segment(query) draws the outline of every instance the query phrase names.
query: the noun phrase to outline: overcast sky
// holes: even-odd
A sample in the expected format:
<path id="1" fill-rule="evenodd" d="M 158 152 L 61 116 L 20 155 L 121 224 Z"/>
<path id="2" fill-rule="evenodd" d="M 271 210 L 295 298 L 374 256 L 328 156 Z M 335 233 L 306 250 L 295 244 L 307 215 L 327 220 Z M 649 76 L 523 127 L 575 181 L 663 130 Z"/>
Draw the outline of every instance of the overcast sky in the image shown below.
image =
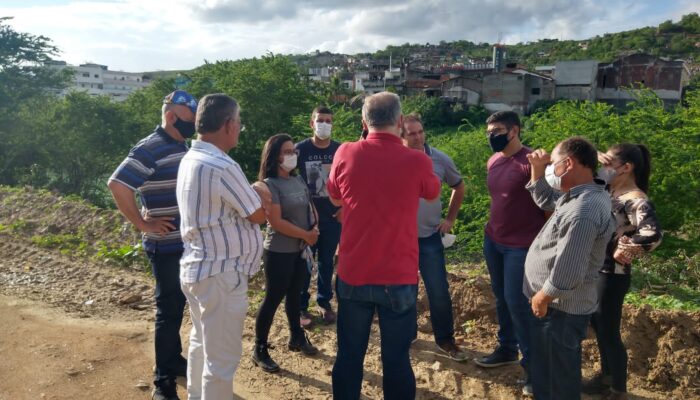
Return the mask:
<path id="1" fill-rule="evenodd" d="M 256 0 L 111 0 L 89 1 L 51 0 L 0 0 L 0 16 L 14 17 L 9 23 L 15 30 L 49 37 L 61 51 L 59 58 L 73 64 L 92 62 L 108 65 L 110 69 L 136 72 L 156 70 L 190 69 L 208 61 L 256 57 L 268 53 L 305 53 L 317 50 L 345 53 L 372 52 L 392 44 L 468 40 L 475 42 L 496 42 L 500 34 L 504 43 L 532 41 L 544 38 L 579 39 L 646 26 L 657 25 L 667 19 L 678 21 L 683 14 L 700 11 L 700 0 L 546 0 L 511 1 L 481 0 L 326 0 Z"/>

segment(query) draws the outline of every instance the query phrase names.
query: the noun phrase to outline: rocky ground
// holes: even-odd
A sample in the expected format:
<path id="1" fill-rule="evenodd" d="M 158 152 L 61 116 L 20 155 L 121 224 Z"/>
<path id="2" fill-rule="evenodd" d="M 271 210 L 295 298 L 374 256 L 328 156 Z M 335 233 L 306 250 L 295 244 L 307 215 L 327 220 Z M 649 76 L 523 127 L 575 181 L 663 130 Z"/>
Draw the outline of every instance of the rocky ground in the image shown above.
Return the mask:
<path id="1" fill-rule="evenodd" d="M 118 268 L 99 259 L 90 244 L 79 251 L 61 251 L 44 247 L 36 237 L 46 233 L 76 235 L 90 241 L 133 241 L 133 233 L 121 228 L 123 221 L 112 211 L 100 210 L 44 192 L 0 189 L 0 355 L 0 399 L 145 399 L 149 396 L 152 361 L 153 281 L 146 273 L 126 268 Z M 700 398 L 700 313 L 665 312 L 642 308 L 626 307 L 623 334 L 629 349 L 631 398 L 641 399 Z M 253 343 L 254 313 L 263 291 L 259 275 L 252 281 L 250 292 L 251 303 L 244 333 L 244 354 L 233 386 L 239 399 L 330 399 L 330 374 L 335 354 L 335 328 L 319 325 L 309 332 L 310 339 L 322 350 L 318 356 L 308 357 L 286 351 L 287 330 L 283 311 L 279 310 L 271 332 L 272 356 L 284 368 L 279 374 L 266 374 L 254 367 L 249 357 Z M 457 363 L 435 352 L 427 310 L 427 301 L 422 290 L 419 296 L 419 339 L 412 349 L 412 361 L 418 384 L 418 399 L 508 399 L 519 398 L 520 367 L 512 366 L 494 370 L 481 370 L 471 362 Z M 487 354 L 495 345 L 495 311 L 487 277 L 461 271 L 450 275 L 458 338 L 472 358 Z M 382 391 L 378 329 L 374 326 L 365 364 L 364 399 L 380 399 Z M 591 376 L 597 368 L 595 342 L 589 338 L 584 344 L 584 375 Z M 187 320 L 182 332 L 186 341 L 188 329 Z M 181 398 L 186 398 L 184 388 L 180 388 Z"/>

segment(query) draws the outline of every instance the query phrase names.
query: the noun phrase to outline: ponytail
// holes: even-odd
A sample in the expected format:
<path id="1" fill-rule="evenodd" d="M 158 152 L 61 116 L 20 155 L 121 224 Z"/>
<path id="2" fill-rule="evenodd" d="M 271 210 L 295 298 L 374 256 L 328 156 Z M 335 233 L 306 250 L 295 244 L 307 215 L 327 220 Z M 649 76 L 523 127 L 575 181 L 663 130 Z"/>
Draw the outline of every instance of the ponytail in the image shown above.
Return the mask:
<path id="1" fill-rule="evenodd" d="M 650 153 L 647 147 L 641 144 L 622 143 L 612 147 L 611 150 L 622 163 L 631 163 L 634 167 L 633 171 L 635 179 L 635 183 L 638 188 L 647 194 L 649 187 L 649 181 L 651 165 L 650 164 Z"/>

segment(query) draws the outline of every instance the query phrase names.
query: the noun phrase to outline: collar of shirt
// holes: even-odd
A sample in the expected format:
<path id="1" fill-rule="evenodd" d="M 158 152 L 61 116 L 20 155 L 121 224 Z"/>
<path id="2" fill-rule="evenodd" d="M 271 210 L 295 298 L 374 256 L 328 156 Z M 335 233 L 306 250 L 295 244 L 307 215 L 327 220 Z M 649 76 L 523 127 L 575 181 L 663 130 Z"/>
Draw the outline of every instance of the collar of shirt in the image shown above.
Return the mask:
<path id="1" fill-rule="evenodd" d="M 384 140 L 394 142 L 400 144 L 402 144 L 401 139 L 400 137 L 394 134 L 386 132 L 373 132 L 368 135 L 366 140 Z"/>
<path id="2" fill-rule="evenodd" d="M 606 186 L 599 181 L 595 180 L 593 182 L 579 185 L 571 189 L 566 195 L 562 196 L 562 204 L 568 202 L 568 201 L 577 197 L 581 194 L 588 191 L 604 191 Z"/>
<path id="3" fill-rule="evenodd" d="M 191 148 L 194 150 L 198 150 L 209 154 L 213 156 L 226 156 L 228 155 L 219 148 L 213 144 L 200 140 L 193 140 Z"/>
<path id="4" fill-rule="evenodd" d="M 185 142 L 180 142 L 175 139 L 168 134 L 161 125 L 158 125 L 155 129 L 154 131 L 163 138 L 166 142 L 176 144 L 185 144 Z"/>

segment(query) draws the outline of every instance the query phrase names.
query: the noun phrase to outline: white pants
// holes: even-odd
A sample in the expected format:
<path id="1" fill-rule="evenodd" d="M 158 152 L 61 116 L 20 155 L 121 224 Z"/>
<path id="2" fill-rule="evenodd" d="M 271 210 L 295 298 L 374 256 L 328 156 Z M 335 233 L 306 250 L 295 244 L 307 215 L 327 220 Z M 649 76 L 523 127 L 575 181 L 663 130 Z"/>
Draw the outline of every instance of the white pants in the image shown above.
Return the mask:
<path id="1" fill-rule="evenodd" d="M 217 274 L 196 283 L 181 283 L 182 289 L 189 303 L 192 325 L 189 342 L 187 381 L 188 400 L 233 400 L 233 378 L 242 354 L 242 335 L 248 302 L 247 295 L 248 279 L 246 275 L 233 271 Z"/>

